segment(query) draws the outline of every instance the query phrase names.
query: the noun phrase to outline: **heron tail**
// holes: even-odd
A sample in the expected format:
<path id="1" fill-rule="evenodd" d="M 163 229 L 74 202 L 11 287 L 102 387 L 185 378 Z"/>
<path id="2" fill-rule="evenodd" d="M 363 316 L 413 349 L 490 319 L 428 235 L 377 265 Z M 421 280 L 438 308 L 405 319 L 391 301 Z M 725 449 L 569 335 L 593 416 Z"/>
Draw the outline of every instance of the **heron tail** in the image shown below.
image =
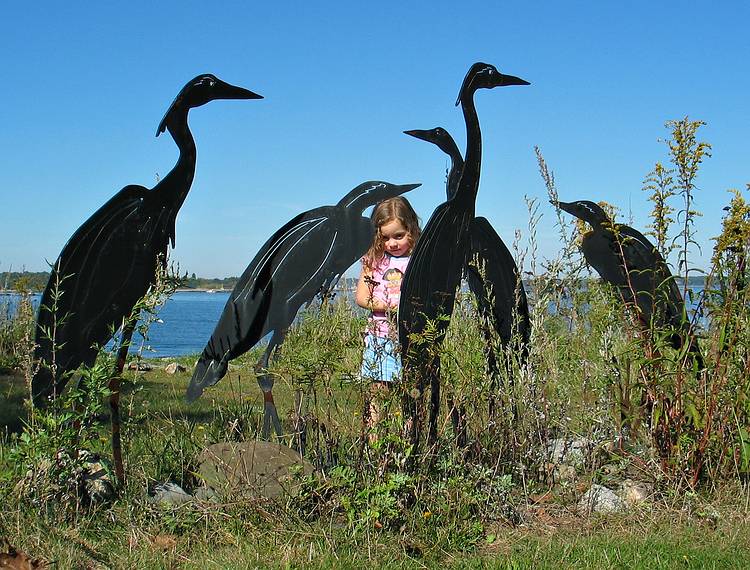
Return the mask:
<path id="1" fill-rule="evenodd" d="M 226 374 L 228 367 L 227 362 L 223 360 L 219 360 L 203 356 L 202 355 L 197 364 L 187 390 L 186 398 L 188 402 L 193 402 L 202 395 L 204 389 L 215 384 Z"/>

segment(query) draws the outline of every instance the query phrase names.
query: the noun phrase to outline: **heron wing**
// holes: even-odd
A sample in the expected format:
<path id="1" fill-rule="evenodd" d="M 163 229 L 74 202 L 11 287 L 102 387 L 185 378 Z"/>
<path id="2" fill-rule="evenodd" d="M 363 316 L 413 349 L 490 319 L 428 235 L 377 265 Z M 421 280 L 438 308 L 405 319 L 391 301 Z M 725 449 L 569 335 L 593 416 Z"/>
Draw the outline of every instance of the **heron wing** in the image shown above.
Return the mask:
<path id="1" fill-rule="evenodd" d="M 472 220 L 470 258 L 467 267 L 467 280 L 470 288 L 476 297 L 481 315 L 485 318 L 489 318 L 503 343 L 509 343 L 513 333 L 513 320 L 517 318 L 517 330 L 523 342 L 528 342 L 530 331 L 530 323 L 527 298 L 520 280 L 520 275 L 513 256 L 486 218 L 478 217 Z"/>
<path id="2" fill-rule="evenodd" d="M 634 275 L 633 279 L 639 298 L 639 307 L 643 305 L 651 308 L 647 312 L 649 320 L 654 312 L 653 306 L 658 305 L 658 320 L 655 324 L 660 327 L 669 324 L 676 328 L 682 328 L 686 326 L 684 299 L 681 294 L 672 274 L 662 256 L 649 240 L 638 231 L 628 226 L 622 225 L 619 230 L 624 237 L 624 248 L 628 265 Z"/>
<path id="3" fill-rule="evenodd" d="M 444 202 L 434 211 L 414 249 L 402 283 L 399 310 L 399 337 L 405 362 L 409 358 L 410 334 L 421 335 L 424 331 L 429 321 L 434 321 L 441 316 L 450 318 L 454 305 L 456 288 L 460 283 L 462 271 L 467 261 L 469 242 L 469 230 L 473 214 L 465 208 L 458 208 L 451 202 Z M 447 322 L 438 322 L 437 341 L 441 341 L 447 327 Z"/>
<path id="4" fill-rule="evenodd" d="M 202 358 L 225 361 L 235 358 L 250 349 L 279 323 L 291 324 L 300 306 L 313 298 L 324 284 L 331 281 L 333 275 L 340 271 L 337 264 L 332 262 L 334 250 L 343 237 L 338 229 L 329 223 L 330 207 L 312 210 L 299 215 L 279 229 L 262 247 L 243 273 L 228 300 L 212 334 L 203 351 Z M 207 386 L 218 381 L 220 377 L 212 380 Z"/>
<path id="5" fill-rule="evenodd" d="M 50 361 L 54 350 L 59 376 L 65 372 L 73 370 L 96 354 L 91 345 L 103 345 L 110 337 L 112 328 L 118 328 L 123 317 L 130 313 L 133 304 L 145 291 L 133 291 L 132 278 L 142 240 L 134 239 L 139 233 L 149 232 L 140 222 L 142 204 L 148 190 L 139 186 L 126 186 L 101 207 L 80 226 L 67 242 L 54 266 L 41 300 L 36 329 L 37 357 Z M 155 266 L 154 258 L 149 264 L 152 274 Z"/>

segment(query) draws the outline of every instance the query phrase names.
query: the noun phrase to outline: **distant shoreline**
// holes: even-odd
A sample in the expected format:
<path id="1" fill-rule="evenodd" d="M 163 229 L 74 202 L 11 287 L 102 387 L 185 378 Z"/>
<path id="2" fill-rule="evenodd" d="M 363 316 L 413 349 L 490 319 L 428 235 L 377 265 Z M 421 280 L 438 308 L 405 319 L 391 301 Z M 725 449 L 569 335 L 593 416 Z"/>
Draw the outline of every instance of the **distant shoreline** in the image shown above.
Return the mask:
<path id="1" fill-rule="evenodd" d="M 231 293 L 234 288 L 193 287 L 181 287 L 176 289 L 176 292 L 199 292 L 212 294 L 219 292 Z M 351 278 L 347 277 L 341 279 L 334 289 L 335 291 L 352 290 L 356 287 L 356 278 Z M 689 285 L 694 286 L 703 287 L 705 284 L 706 275 L 694 275 L 689 278 Z M 0 295 L 7 295 L 18 294 L 18 290 L 0 288 Z M 41 294 L 43 289 L 31 289 L 26 292 L 32 294 Z M 680 287 L 683 281 L 680 276 L 675 276 L 675 280 Z M 524 279 L 524 285 L 529 286 L 529 280 Z"/>

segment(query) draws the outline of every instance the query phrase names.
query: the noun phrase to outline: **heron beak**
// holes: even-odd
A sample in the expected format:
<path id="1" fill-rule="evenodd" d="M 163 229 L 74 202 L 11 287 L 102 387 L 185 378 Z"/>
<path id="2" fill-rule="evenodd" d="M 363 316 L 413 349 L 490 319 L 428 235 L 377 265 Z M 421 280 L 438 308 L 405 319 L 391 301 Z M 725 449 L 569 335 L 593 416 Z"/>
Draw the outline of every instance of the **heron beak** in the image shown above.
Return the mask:
<path id="1" fill-rule="evenodd" d="M 229 84 L 220 80 L 218 80 L 216 85 L 214 99 L 262 99 L 264 97 L 247 89 Z"/>
<path id="2" fill-rule="evenodd" d="M 572 215 L 578 217 L 576 214 L 572 203 L 569 203 L 558 201 L 549 200 L 555 207 Z"/>
<path id="3" fill-rule="evenodd" d="M 408 135 L 419 139 L 424 140 L 429 142 L 428 135 L 428 131 L 424 130 L 407 130 L 402 132 L 405 132 L 403 133 Z"/>
<path id="4" fill-rule="evenodd" d="M 499 82 L 497 86 L 522 85 L 530 85 L 529 82 L 518 77 L 510 75 L 500 74 L 500 78 Z"/>
<path id="5" fill-rule="evenodd" d="M 414 184 L 398 185 L 399 191 L 399 195 L 403 194 L 417 188 L 421 186 L 421 183 L 416 183 Z"/>

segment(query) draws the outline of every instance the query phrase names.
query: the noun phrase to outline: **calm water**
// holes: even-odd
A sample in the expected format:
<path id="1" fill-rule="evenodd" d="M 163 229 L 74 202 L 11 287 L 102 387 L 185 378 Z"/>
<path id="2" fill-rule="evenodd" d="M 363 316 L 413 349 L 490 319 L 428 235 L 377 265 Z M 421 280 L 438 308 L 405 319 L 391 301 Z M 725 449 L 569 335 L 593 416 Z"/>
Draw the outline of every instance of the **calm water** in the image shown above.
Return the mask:
<path id="1" fill-rule="evenodd" d="M 166 357 L 197 353 L 201 351 L 209 338 L 229 297 L 229 292 L 206 293 L 202 292 L 176 292 L 161 309 L 158 316 L 160 322 L 153 323 L 149 330 L 149 340 L 147 344 L 151 347 L 152 351 L 144 351 L 144 355 L 150 357 Z M 15 294 L 0 295 L 0 309 L 10 315 L 15 309 L 18 299 Z M 138 334 L 133 340 L 133 348 L 141 346 L 142 338 Z M 32 295 L 32 301 L 37 308 L 41 295 Z"/>
<path id="2" fill-rule="evenodd" d="M 152 324 L 149 331 L 149 340 L 147 344 L 151 350 L 144 351 L 144 355 L 150 357 L 171 357 L 201 352 L 210 336 L 229 297 L 229 292 L 208 293 L 204 292 L 177 292 L 167 301 L 158 314 L 159 321 Z M 10 315 L 14 313 L 18 298 L 17 294 L 0 294 L 0 312 Z M 133 339 L 134 349 L 140 346 L 142 339 L 138 335 Z M 31 297 L 36 309 L 41 295 L 37 294 Z M 701 290 L 697 287 L 692 288 L 696 299 Z"/>

